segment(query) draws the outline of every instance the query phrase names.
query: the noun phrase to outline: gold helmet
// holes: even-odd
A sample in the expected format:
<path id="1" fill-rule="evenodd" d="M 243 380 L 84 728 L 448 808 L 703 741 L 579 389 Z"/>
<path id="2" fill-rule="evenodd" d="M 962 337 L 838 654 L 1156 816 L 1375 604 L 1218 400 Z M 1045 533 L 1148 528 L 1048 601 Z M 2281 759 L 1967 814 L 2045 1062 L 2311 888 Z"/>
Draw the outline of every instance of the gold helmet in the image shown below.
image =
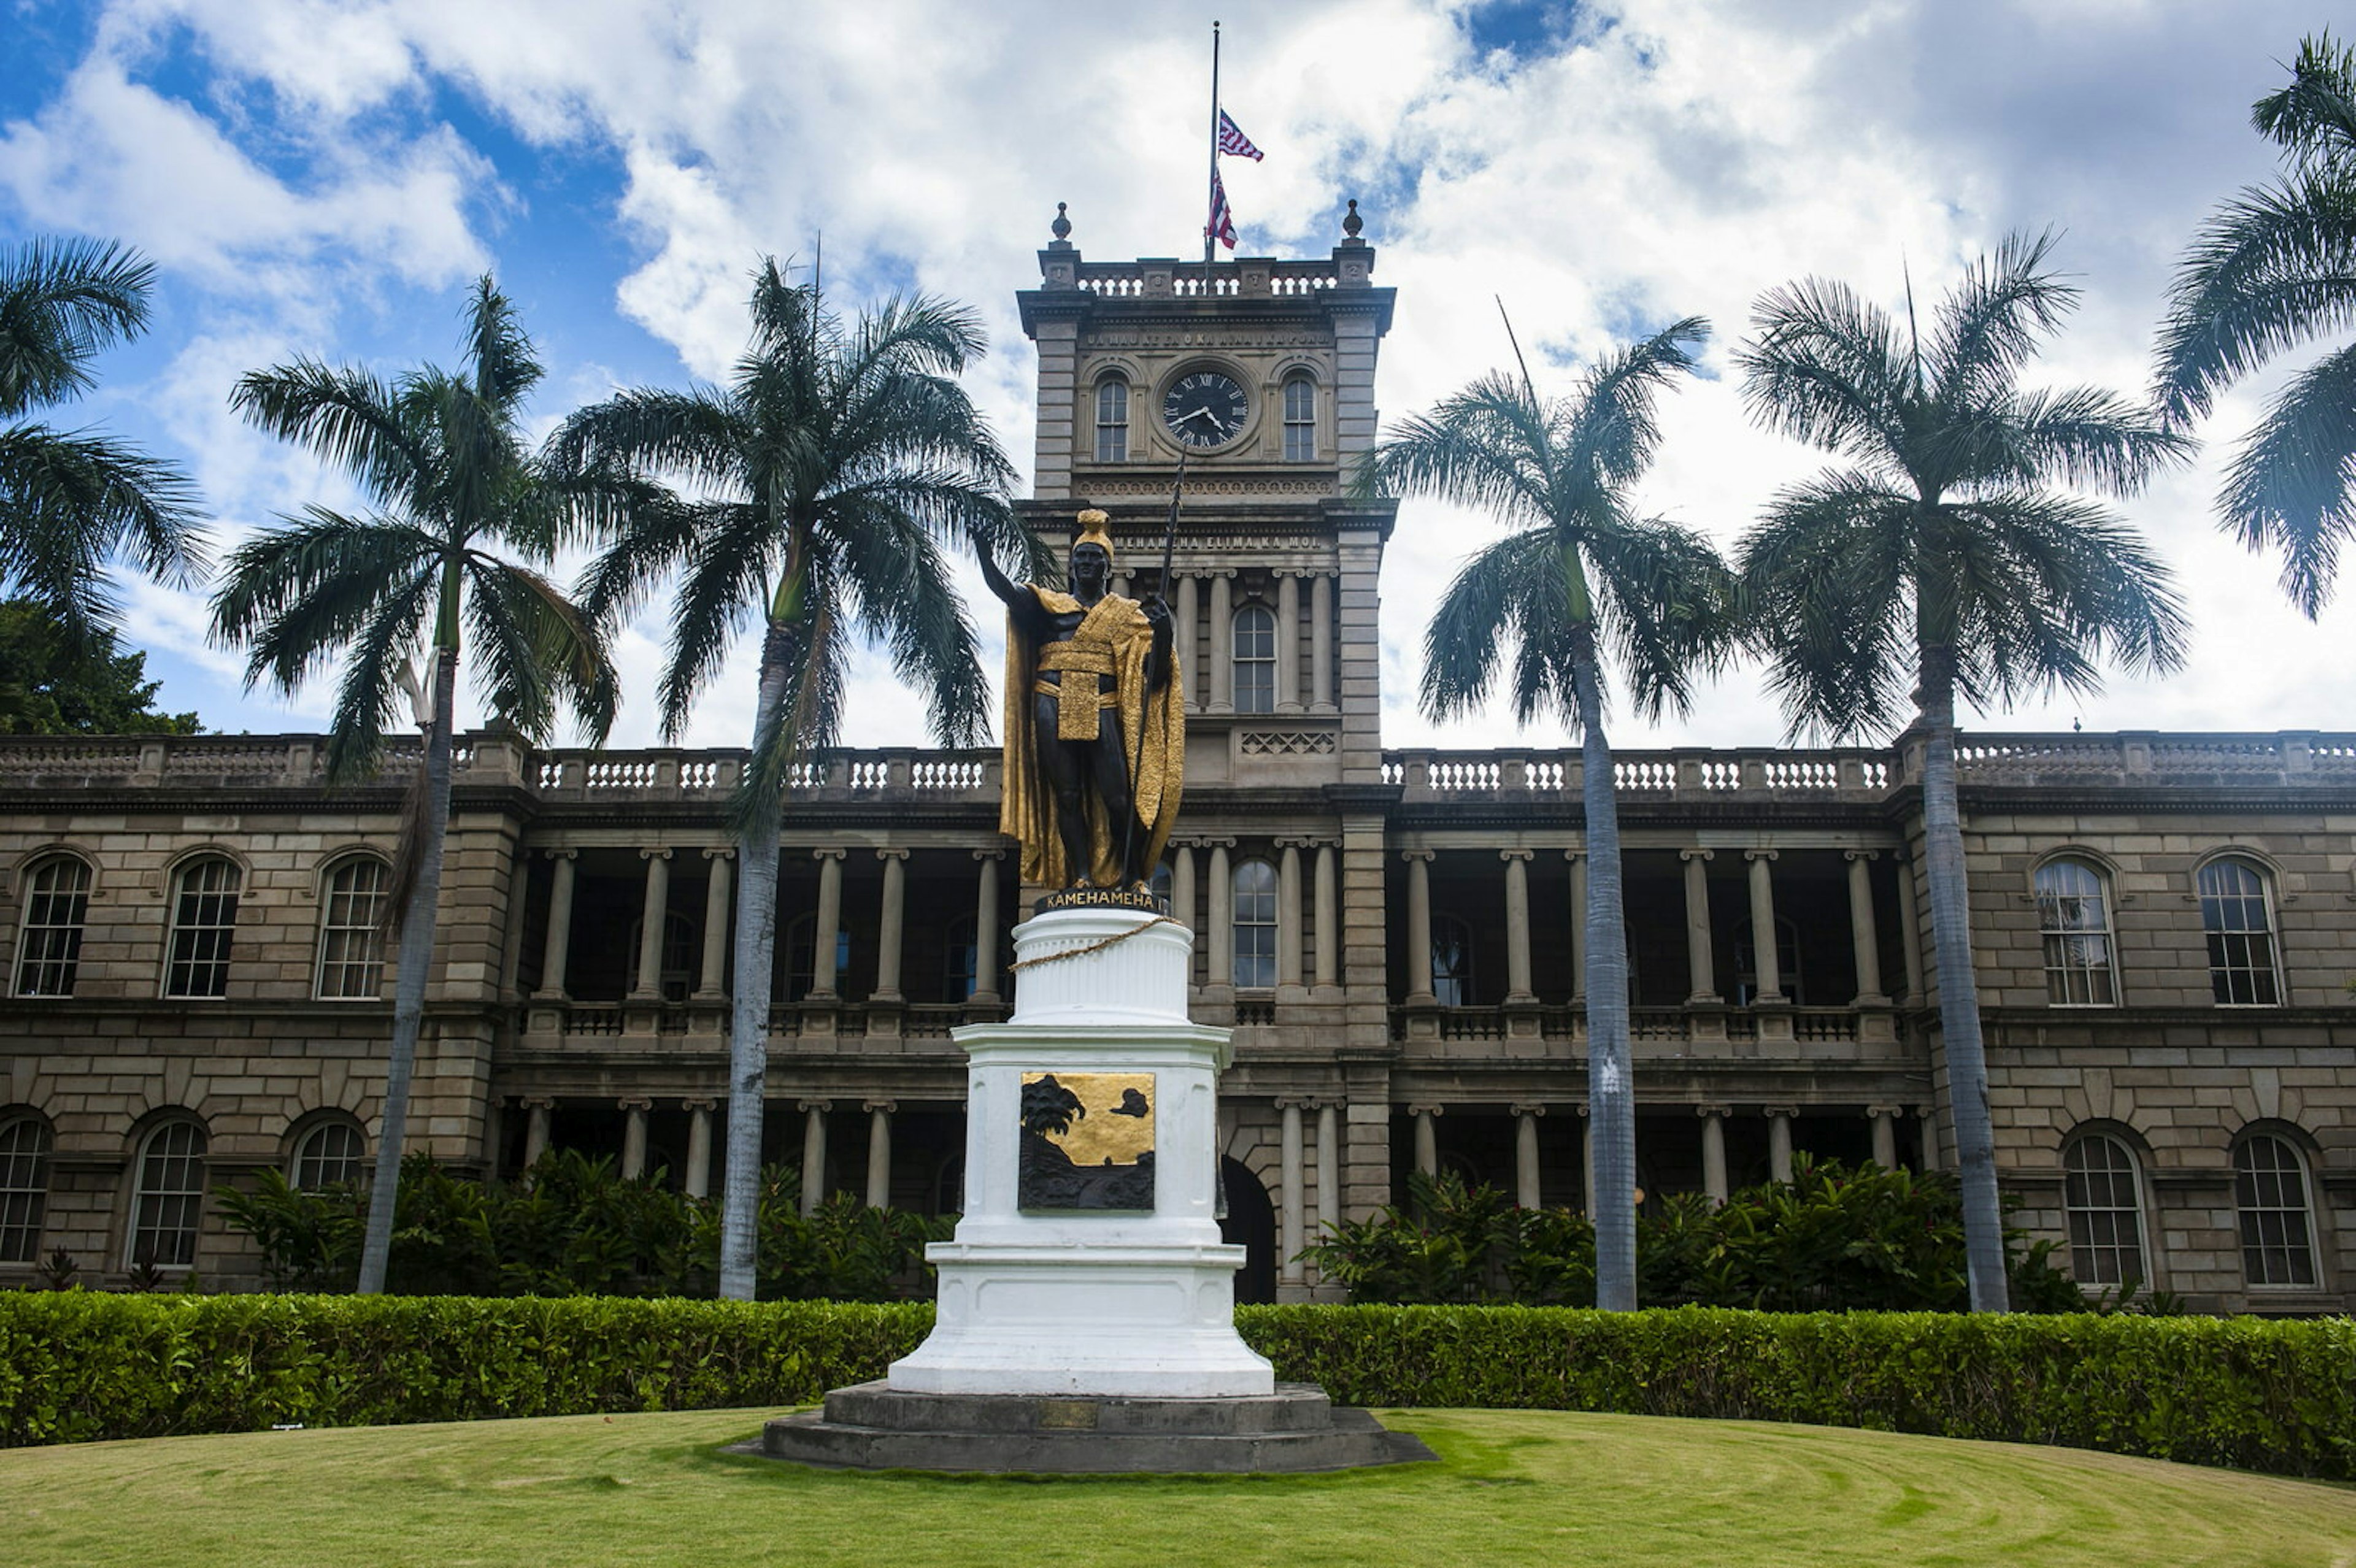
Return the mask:
<path id="1" fill-rule="evenodd" d="M 1108 571 L 1111 570 L 1116 556 L 1112 539 L 1108 531 L 1109 516 L 1102 510 L 1091 508 L 1078 512 L 1076 519 L 1079 530 L 1072 547 L 1075 551 L 1082 545 L 1093 544 L 1103 549 L 1108 560 Z"/>

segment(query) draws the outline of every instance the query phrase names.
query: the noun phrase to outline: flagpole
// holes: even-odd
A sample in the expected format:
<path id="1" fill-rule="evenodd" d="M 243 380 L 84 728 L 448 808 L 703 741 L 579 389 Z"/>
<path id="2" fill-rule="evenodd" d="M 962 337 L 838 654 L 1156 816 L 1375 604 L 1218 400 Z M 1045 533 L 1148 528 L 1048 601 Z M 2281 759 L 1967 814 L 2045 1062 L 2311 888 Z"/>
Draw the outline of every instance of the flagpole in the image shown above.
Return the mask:
<path id="1" fill-rule="evenodd" d="M 1205 229 L 1205 286 L 1209 284 L 1216 239 L 1214 229 L 1218 168 L 1219 73 L 1220 23 L 1214 20 L 1214 53 L 1211 100 L 1208 181 L 1206 187 L 1206 219 Z"/>

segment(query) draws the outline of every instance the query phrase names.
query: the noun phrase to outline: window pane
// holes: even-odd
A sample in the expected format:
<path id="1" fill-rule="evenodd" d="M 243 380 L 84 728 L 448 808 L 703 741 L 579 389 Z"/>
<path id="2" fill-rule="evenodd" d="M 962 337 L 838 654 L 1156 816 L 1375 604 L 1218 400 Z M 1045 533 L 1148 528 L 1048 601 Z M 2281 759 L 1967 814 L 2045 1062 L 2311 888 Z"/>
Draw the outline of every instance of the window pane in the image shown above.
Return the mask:
<path id="1" fill-rule="evenodd" d="M 175 997 L 218 997 L 225 995 L 230 944 L 236 920 L 241 876 L 235 865 L 225 859 L 203 859 L 185 869 L 178 879 L 165 994 Z"/>
<path id="2" fill-rule="evenodd" d="M 2281 1138 L 2260 1135 L 2246 1139 L 2236 1151 L 2236 1191 L 2246 1278 L 2251 1285 L 2314 1286 L 2317 1281 L 2303 1167 L 2294 1150 Z"/>
<path id="3" fill-rule="evenodd" d="M 1472 996 L 1472 948 L 1471 926 L 1460 917 L 1443 916 L 1434 918 L 1432 940 L 1433 994 L 1440 1007 L 1469 1006 Z"/>
<path id="4" fill-rule="evenodd" d="M 376 999 L 380 992 L 382 964 L 382 921 L 391 884 L 390 868 L 373 858 L 359 858 L 343 861 L 332 873 L 322 920 L 317 996 L 329 999 Z"/>
<path id="5" fill-rule="evenodd" d="M 2036 872 L 2036 887 L 2051 1002 L 2068 1005 L 2113 1005 L 2117 1001 L 2106 891 L 2101 873 L 2085 862 L 2067 859 L 2050 862 Z"/>
<path id="6" fill-rule="evenodd" d="M 1095 459 L 1099 462 L 1124 462 L 1127 456 L 1128 389 L 1125 381 L 1114 377 L 1099 383 L 1097 389 Z"/>
<path id="7" fill-rule="evenodd" d="M 1264 860 L 1247 860 L 1237 866 L 1232 875 L 1235 956 L 1235 985 L 1240 987 L 1272 987 L 1277 982 L 1277 877 L 1273 867 Z"/>
<path id="8" fill-rule="evenodd" d="M 2200 869 L 2198 887 L 2215 1001 L 2222 1005 L 2278 1005 L 2280 995 L 2267 888 L 2263 875 L 2249 862 L 2232 859 L 2211 861 Z"/>
<path id="9" fill-rule="evenodd" d="M 202 1164 L 206 1143 L 202 1131 L 191 1123 L 171 1123 L 150 1136 L 141 1156 L 130 1262 L 133 1265 L 187 1266 L 194 1262 L 204 1179 Z"/>
<path id="10" fill-rule="evenodd" d="M 0 1263 L 23 1264 L 37 1261 L 45 1210 L 50 1135 L 45 1124 L 27 1115 L 0 1126 Z"/>
<path id="11" fill-rule="evenodd" d="M 1271 713 L 1275 707 L 1275 662 L 1276 629 L 1274 613 L 1263 606 L 1249 605 L 1237 612 L 1233 625 L 1234 709 L 1243 713 Z"/>
<path id="12" fill-rule="evenodd" d="M 292 1186 L 308 1190 L 358 1180 L 362 1155 L 362 1136 L 357 1128 L 342 1123 L 327 1123 L 313 1129 L 300 1140 L 293 1163 Z"/>
<path id="13" fill-rule="evenodd" d="M 2072 1275 L 2082 1285 L 2119 1286 L 2147 1279 L 2143 1258 L 2139 1187 L 2131 1153 L 2116 1139 L 2091 1135 L 2073 1143 L 2065 1155 L 2065 1209 L 2072 1248 Z"/>
<path id="14" fill-rule="evenodd" d="M 1315 430 L 1315 407 L 1313 384 L 1304 376 L 1288 381 L 1283 389 L 1284 460 L 1288 462 L 1312 462 L 1316 456 Z"/>
<path id="15" fill-rule="evenodd" d="M 70 997 L 74 987 L 91 883 L 90 869 L 79 859 L 59 856 L 41 863 L 27 880 L 16 989 L 19 997 Z"/>

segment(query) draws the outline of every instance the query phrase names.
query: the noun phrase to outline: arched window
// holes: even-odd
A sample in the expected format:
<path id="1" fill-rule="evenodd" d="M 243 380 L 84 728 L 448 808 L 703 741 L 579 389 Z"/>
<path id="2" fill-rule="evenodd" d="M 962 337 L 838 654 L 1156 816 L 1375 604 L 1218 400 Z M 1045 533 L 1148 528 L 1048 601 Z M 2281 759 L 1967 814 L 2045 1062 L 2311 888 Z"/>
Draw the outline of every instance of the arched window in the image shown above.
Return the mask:
<path id="1" fill-rule="evenodd" d="M 241 876 L 239 867 L 223 857 L 204 857 L 184 866 L 176 879 L 165 990 L 166 997 L 218 997 L 225 996 L 230 946 L 236 923 Z"/>
<path id="2" fill-rule="evenodd" d="M 2086 1134 L 2072 1140 L 2064 1152 L 2064 1209 L 2071 1246 L 2072 1273 L 2080 1285 L 2118 1286 L 2149 1280 L 2145 1260 L 2139 1177 L 2132 1152 L 2121 1140 L 2100 1134 Z"/>
<path id="3" fill-rule="evenodd" d="M 2102 872 L 2085 859 L 2058 859 L 2040 866 L 2034 876 L 2051 1002 L 2059 1005 L 2115 1005 L 2118 997 L 2106 881 Z"/>
<path id="4" fill-rule="evenodd" d="M 2211 860 L 2199 869 L 2197 883 L 2215 999 L 2221 1005 L 2278 1006 L 2281 996 L 2268 880 L 2256 865 L 2246 859 L 2230 857 Z"/>
<path id="5" fill-rule="evenodd" d="M 91 882 L 91 868 L 78 858 L 59 854 L 38 862 L 27 876 L 15 994 L 19 997 L 70 997 L 73 991 Z"/>
<path id="6" fill-rule="evenodd" d="M 1274 868 L 1266 860 L 1248 859 L 1237 864 L 1232 873 L 1233 894 L 1234 982 L 1237 987 L 1272 987 L 1277 982 L 1277 876 Z"/>
<path id="7" fill-rule="evenodd" d="M 1306 375 L 1294 375 L 1284 383 L 1282 399 L 1283 459 L 1290 463 L 1313 462 L 1317 454 L 1315 389 L 1312 380 Z"/>
<path id="8" fill-rule="evenodd" d="M 132 1266 L 187 1267 L 194 1264 L 205 1181 L 206 1134 L 194 1121 L 172 1120 L 152 1130 L 143 1144 L 136 1165 L 137 1175 L 128 1260 Z"/>
<path id="9" fill-rule="evenodd" d="M 329 1119 L 313 1126 L 299 1138 L 290 1162 L 290 1186 L 307 1190 L 358 1181 L 364 1154 L 364 1139 L 359 1128 L 347 1122 Z"/>
<path id="10" fill-rule="evenodd" d="M 2236 1198 L 2246 1281 L 2253 1286 L 2314 1287 L 2318 1283 L 2310 1210 L 2303 1161 L 2287 1139 L 2266 1134 L 2254 1134 L 2244 1138 L 2235 1150 Z"/>
<path id="11" fill-rule="evenodd" d="M 1276 618 L 1272 612 L 1264 605 L 1248 604 L 1235 613 L 1233 627 L 1234 709 L 1239 713 L 1269 713 L 1275 709 Z"/>
<path id="12" fill-rule="evenodd" d="M 27 1264 L 37 1260 L 45 1212 L 51 1137 L 48 1126 L 35 1115 L 23 1115 L 0 1121 L 0 1264 Z"/>
<path id="13" fill-rule="evenodd" d="M 1129 417 L 1129 385 L 1123 378 L 1109 375 L 1098 382 L 1096 389 L 1095 460 L 1100 463 L 1126 462 L 1128 454 Z"/>
<path id="14" fill-rule="evenodd" d="M 383 923 L 391 885 L 390 867 L 373 856 L 359 855 L 340 861 L 330 870 L 322 911 L 316 994 L 321 998 L 377 1000 L 380 994 L 383 962 Z"/>
<path id="15" fill-rule="evenodd" d="M 976 989 L 978 960 L 977 921 L 975 915 L 969 913 L 954 917 L 947 925 L 944 966 L 944 997 L 951 1003 L 963 1002 L 970 998 Z"/>
<path id="16" fill-rule="evenodd" d="M 1440 1007 L 1460 1007 L 1471 1004 L 1474 992 L 1472 931 L 1469 923 L 1459 916 L 1435 913 L 1432 920 L 1432 993 Z"/>
<path id="17" fill-rule="evenodd" d="M 807 998 L 814 987 L 815 955 L 815 915 L 807 913 L 796 918 L 784 929 L 787 961 L 786 1001 L 798 1001 Z M 838 990 L 850 969 L 852 945 L 849 930 L 838 927 L 836 941 L 836 966 L 830 984 Z"/>

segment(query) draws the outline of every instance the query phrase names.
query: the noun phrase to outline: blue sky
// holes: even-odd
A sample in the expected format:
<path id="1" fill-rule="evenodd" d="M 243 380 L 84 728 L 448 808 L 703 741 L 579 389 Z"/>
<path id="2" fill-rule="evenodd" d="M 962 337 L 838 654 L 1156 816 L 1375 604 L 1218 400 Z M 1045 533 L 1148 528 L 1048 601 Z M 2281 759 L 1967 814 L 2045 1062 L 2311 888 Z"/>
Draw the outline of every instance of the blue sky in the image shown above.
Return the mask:
<path id="1" fill-rule="evenodd" d="M 910 285 L 961 297 L 984 312 L 995 349 L 972 383 L 1012 450 L 1028 456 L 1031 359 L 1012 307 L 1060 199 L 1091 257 L 1185 253 L 1198 232 L 1209 9 L 873 0 L 859 6 L 569 0 L 7 0 L 11 66 L 0 81 L 0 243 L 61 231 L 126 239 L 161 267 L 155 332 L 104 360 L 102 390 L 62 420 L 102 424 L 190 466 L 228 543 L 304 503 L 349 498 L 308 457 L 243 430 L 224 402 L 237 373 L 305 353 L 391 368 L 454 357 L 464 288 L 487 269 L 517 302 L 551 369 L 535 412 L 544 424 L 617 387 L 720 375 L 739 345 L 744 274 L 763 251 L 807 257 L 822 231 L 830 293 L 845 302 Z M 1411 411 L 1505 359 L 1495 293 L 1558 376 L 1623 335 L 1690 313 L 1714 320 L 1709 377 L 1676 397 L 1645 503 L 1730 540 L 1812 455 L 1749 428 L 1724 364 L 1761 291 L 1815 272 L 1895 304 L 1908 272 L 1926 295 L 2011 229 L 2059 227 L 2086 302 L 2040 367 L 2052 379 L 2140 388 L 2166 279 L 2185 238 L 2222 197 L 2274 166 L 2245 118 L 2317 14 L 2269 0 L 2219 6 L 2108 0 L 1568 4 L 1558 0 L 1224 3 L 1226 105 L 1269 156 L 1227 169 L 1248 251 L 1322 254 L 1354 195 L 1401 304 L 1379 383 L 1387 413 Z M 2201 464 L 2126 505 L 2181 574 L 2198 620 L 2193 668 L 2168 684 L 2115 680 L 2104 697 L 2016 714 L 2023 727 L 2323 729 L 2344 724 L 2350 594 L 2312 627 L 2281 606 L 2270 566 L 2218 536 L 2208 513 L 2223 453 L 2263 400 L 2263 379 L 2226 400 Z M 1410 506 L 1385 572 L 1387 740 L 1395 744 L 1499 745 L 1515 738 L 1501 714 L 1435 730 L 1408 707 L 1421 619 L 1476 520 Z M 125 584 L 166 703 L 232 731 L 317 727 L 329 687 L 284 699 L 242 692 L 235 656 L 204 645 L 200 598 Z M 1769 744 L 1782 730 L 1755 671 L 1738 668 L 1704 693 L 1694 715 L 1652 730 L 1621 720 L 1619 744 Z M 920 742 L 917 706 L 869 670 L 853 741 Z M 749 727 L 748 660 L 701 707 L 691 741 L 736 744 Z M 625 643 L 634 692 L 616 738 L 652 739 L 647 671 L 664 628 L 655 610 Z"/>

